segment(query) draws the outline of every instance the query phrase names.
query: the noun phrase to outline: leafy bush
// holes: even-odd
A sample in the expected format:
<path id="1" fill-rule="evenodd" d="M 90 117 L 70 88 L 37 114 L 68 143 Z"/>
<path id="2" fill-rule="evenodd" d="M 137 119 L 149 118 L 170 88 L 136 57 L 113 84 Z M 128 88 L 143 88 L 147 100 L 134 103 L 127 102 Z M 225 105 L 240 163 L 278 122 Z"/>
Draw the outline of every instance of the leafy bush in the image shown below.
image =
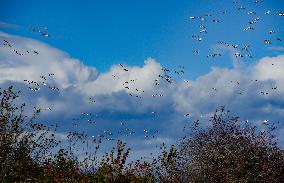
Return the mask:
<path id="1" fill-rule="evenodd" d="M 190 136 L 183 139 L 180 143 L 177 148 L 172 147 L 169 151 L 164 151 L 162 155 L 158 158 L 156 172 L 159 181 L 162 182 L 284 182 L 284 151 L 277 146 L 273 132 L 276 128 L 272 125 L 265 131 L 259 131 L 256 126 L 252 126 L 246 122 L 241 122 L 239 117 L 230 117 L 223 107 L 221 110 L 216 112 L 210 121 L 212 126 L 205 128 L 200 128 L 197 120 L 192 128 Z"/>
<path id="2" fill-rule="evenodd" d="M 94 182 L 107 182 L 105 183 L 111 182 L 115 183 L 142 182 L 153 182 L 152 171 L 149 163 L 145 162 L 136 161 L 133 168 L 131 163 L 126 164 L 127 160 L 127 158 L 129 155 L 130 149 L 125 150 L 125 148 L 126 144 L 119 140 L 117 143 L 117 149 L 116 147 L 117 152 L 115 154 L 115 148 L 112 148 L 111 152 L 106 154 L 101 162 L 100 168 L 98 170 L 92 177 L 92 180 L 94 180 Z"/>
<path id="3" fill-rule="evenodd" d="M 274 134 L 275 124 L 268 125 L 266 131 L 259 131 L 257 127 L 242 121 L 237 117 L 230 117 L 228 112 L 225 112 L 224 108 L 214 114 L 210 121 L 211 126 L 202 129 L 197 120 L 193 125 L 190 134 L 168 150 L 164 147 L 162 153 L 150 163 L 145 161 L 128 162 L 130 149 L 126 149 L 126 144 L 118 139 L 117 146 L 100 158 L 96 157 L 96 153 L 102 140 L 94 141 L 96 151 L 92 154 L 85 153 L 86 157 L 83 161 L 79 161 L 74 152 L 75 143 L 86 144 L 88 138 L 85 133 L 71 132 L 67 136 L 69 144 L 66 148 L 58 148 L 60 141 L 56 140 L 55 130 L 35 121 L 42 110 L 35 108 L 33 115 L 29 118 L 25 114 L 25 104 L 18 104 L 19 92 L 14 92 L 12 86 L 0 93 L 0 182 L 79 182 L 124 183 L 132 182 L 137 183 L 164 182 L 168 183 L 189 182 L 284 182 L 284 151 L 277 146 Z"/>
<path id="4" fill-rule="evenodd" d="M 33 116 L 30 118 L 24 115 L 25 109 L 25 104 L 19 105 L 17 100 L 19 92 L 14 92 L 12 86 L 0 93 L 1 100 L 0 111 L 0 178 L 1 182 L 39 181 L 56 182 L 153 182 L 149 163 L 137 161 L 133 168 L 131 163 L 126 164 L 130 149 L 125 150 L 125 144 L 121 141 L 117 141 L 117 152 L 115 158 L 115 147 L 111 152 L 106 154 L 98 167 L 93 167 L 97 165 L 93 158 L 90 167 L 87 162 L 79 162 L 78 158 L 74 156 L 74 145 L 79 142 L 85 143 L 87 138 L 86 133 L 69 132 L 68 136 L 69 146 L 64 149 L 60 149 L 54 153 L 60 142 L 56 140 L 55 129 L 54 131 L 42 124 L 36 122 L 37 117 L 42 110 L 35 108 Z M 82 165 L 86 165 L 85 168 L 91 168 L 94 172 L 87 172 L 82 169 Z M 100 147 L 97 144 L 96 150 Z"/>

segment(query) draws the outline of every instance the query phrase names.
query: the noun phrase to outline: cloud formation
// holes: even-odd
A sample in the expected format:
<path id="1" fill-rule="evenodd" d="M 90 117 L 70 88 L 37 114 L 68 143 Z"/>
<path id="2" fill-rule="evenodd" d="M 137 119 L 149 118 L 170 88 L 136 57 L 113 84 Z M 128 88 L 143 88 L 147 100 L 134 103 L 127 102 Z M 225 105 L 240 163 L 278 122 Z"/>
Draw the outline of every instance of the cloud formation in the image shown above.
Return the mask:
<path id="1" fill-rule="evenodd" d="M 284 117 L 283 108 L 284 101 L 283 98 L 283 78 L 280 76 L 283 75 L 283 65 L 284 56 L 271 57 L 264 58 L 252 65 L 249 70 L 215 68 L 213 68 L 208 74 L 199 77 L 197 80 L 193 81 L 190 87 L 178 87 L 179 89 L 175 94 L 174 100 L 179 111 L 193 113 L 210 113 L 212 109 L 220 107 L 220 105 L 226 106 L 239 115 L 246 118 L 256 119 L 256 117 L 265 118 L 272 118 L 275 120 L 279 120 Z"/>
<path id="2" fill-rule="evenodd" d="M 141 94 L 143 90 L 148 91 L 153 89 L 154 82 L 154 78 L 155 78 L 160 74 L 162 74 L 162 68 L 159 63 L 157 63 L 153 58 L 149 58 L 145 60 L 143 67 L 126 67 L 128 71 L 123 71 L 122 66 L 116 65 L 112 66 L 112 67 L 107 73 L 103 73 L 99 75 L 97 79 L 93 81 L 88 83 L 83 87 L 83 91 L 88 95 L 92 95 L 109 94 L 120 91 L 134 92 L 138 94 Z M 126 89 L 124 85 L 125 81 L 131 82 L 131 80 L 134 80 L 133 84 L 135 88 Z M 136 88 L 139 91 L 135 91 Z"/>
<path id="3" fill-rule="evenodd" d="M 97 115 L 95 119 L 97 127 L 94 129 L 89 127 L 87 123 L 82 124 L 78 129 L 86 130 L 90 133 L 100 133 L 104 130 L 118 130 L 123 128 L 120 124 L 123 120 L 135 133 L 135 140 L 130 143 L 135 146 L 140 142 L 140 146 L 149 148 L 162 140 L 169 142 L 181 135 L 180 131 L 188 121 L 199 118 L 207 118 L 218 108 L 224 105 L 234 113 L 245 119 L 256 121 L 266 120 L 279 121 L 284 120 L 284 80 L 283 76 L 284 66 L 284 54 L 276 57 L 266 57 L 244 68 L 239 66 L 231 69 L 215 67 L 208 73 L 188 82 L 182 80 L 172 80 L 172 84 L 159 77 L 166 74 L 174 77 L 175 72 L 166 72 L 162 70 L 162 66 L 153 58 L 146 59 L 143 66 L 113 65 L 106 73 L 99 73 L 96 68 L 84 65 L 77 59 L 72 58 L 66 53 L 41 42 L 0 32 L 0 40 L 7 40 L 13 48 L 1 45 L 0 50 L 0 85 L 11 82 L 28 91 L 28 87 L 23 80 L 33 80 L 39 82 L 43 81 L 40 76 L 54 73 L 49 82 L 60 89 L 60 93 L 54 94 L 43 85 L 41 91 L 29 93 L 33 105 L 44 107 L 51 107 L 52 111 L 45 111 L 50 122 L 62 118 L 62 126 L 68 126 L 64 129 L 71 129 L 73 124 L 72 119 L 79 116 L 87 121 L 87 117 L 82 117 L 82 112 L 89 112 Z M 145 142 L 144 136 L 149 135 L 142 132 L 146 127 L 153 134 L 155 130 L 159 131 L 158 139 L 151 139 Z M 16 55 L 13 49 L 18 50 L 25 55 Z M 34 50 L 40 54 L 34 54 Z"/>
<path id="4" fill-rule="evenodd" d="M 11 47 L 2 45 L 0 48 L 1 58 L 0 67 L 1 70 L 0 75 L 0 84 L 8 80 L 12 81 L 23 82 L 24 79 L 38 81 L 41 75 L 46 75 L 50 73 L 56 73 L 54 76 L 54 82 L 59 86 L 64 89 L 77 84 L 82 84 L 96 78 L 97 73 L 95 68 L 86 66 L 82 64 L 79 60 L 71 58 L 66 53 L 41 42 L 34 40 L 30 39 L 7 34 L 0 31 L 0 38 L 3 43 L 4 40 L 8 41 Z M 15 49 L 16 50 L 24 55 L 19 55 L 15 53 Z M 35 50 L 39 54 L 34 53 Z"/>
<path id="5" fill-rule="evenodd" d="M 6 22 L 2 21 L 0 21 L 0 28 L 3 29 L 12 29 L 16 30 L 20 28 L 20 26 Z"/>

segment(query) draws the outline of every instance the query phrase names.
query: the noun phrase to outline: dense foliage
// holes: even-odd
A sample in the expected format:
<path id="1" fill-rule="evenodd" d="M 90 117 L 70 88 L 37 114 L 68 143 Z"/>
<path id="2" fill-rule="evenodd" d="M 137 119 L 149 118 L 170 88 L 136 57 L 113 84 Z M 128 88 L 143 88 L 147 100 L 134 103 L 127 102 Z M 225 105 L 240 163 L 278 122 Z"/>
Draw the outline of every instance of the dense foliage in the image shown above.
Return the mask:
<path id="1" fill-rule="evenodd" d="M 165 148 L 161 154 L 150 162 L 139 160 L 132 162 L 127 161 L 130 151 L 123 142 L 119 140 L 116 147 L 102 157 L 96 157 L 96 153 L 90 154 L 86 153 L 86 157 L 82 162 L 74 154 L 73 145 L 79 141 L 85 144 L 87 135 L 83 133 L 70 132 L 68 136 L 70 146 L 65 149 L 60 146 L 55 134 L 56 128 L 52 128 L 36 122 L 37 116 L 41 111 L 35 108 L 33 114 L 30 118 L 24 115 L 25 109 L 25 104 L 19 104 L 18 100 L 20 92 L 14 92 L 12 87 L 0 92 L 0 182 L 7 182 L 37 181 L 52 182 L 125 182 L 195 182 L 284 182 L 284 151 L 277 146 L 273 133 L 276 128 L 273 124 L 267 125 L 265 132 L 247 122 L 243 122 L 237 117 L 230 117 L 229 112 L 225 112 L 224 108 L 216 112 L 209 122 L 209 126 L 202 128 L 197 120 L 194 124 L 189 134 L 169 149 Z"/>
<path id="2" fill-rule="evenodd" d="M 243 122 L 237 117 L 230 117 L 223 107 L 220 111 L 216 111 L 215 115 L 210 119 L 211 126 L 206 128 L 201 128 L 197 120 L 192 128 L 190 137 L 185 137 L 180 143 L 177 148 L 172 147 L 169 151 L 165 151 L 159 158 L 157 170 L 158 180 L 161 182 L 284 182 L 284 151 L 277 146 L 273 133 L 275 129 L 274 123 L 266 127 L 266 131 L 263 130 L 259 131 L 257 127 L 250 125 L 247 121 Z"/>

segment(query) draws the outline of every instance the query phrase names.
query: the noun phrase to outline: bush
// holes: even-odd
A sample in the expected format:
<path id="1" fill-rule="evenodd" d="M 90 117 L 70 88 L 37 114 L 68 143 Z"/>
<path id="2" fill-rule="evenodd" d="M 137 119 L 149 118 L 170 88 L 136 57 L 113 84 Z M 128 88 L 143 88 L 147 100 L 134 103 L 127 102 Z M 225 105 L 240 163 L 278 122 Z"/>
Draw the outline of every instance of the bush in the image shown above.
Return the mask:
<path id="1" fill-rule="evenodd" d="M 30 119 L 24 115 L 25 111 L 25 104 L 19 105 L 18 102 L 20 92 L 14 92 L 12 86 L 0 93 L 0 170 L 0 182 L 44 181 L 45 182 L 134 182 L 152 182 L 152 175 L 149 163 L 137 161 L 133 168 L 131 163 L 126 164 L 130 149 L 125 150 L 125 144 L 121 141 L 117 141 L 117 147 L 113 148 L 111 152 L 106 154 L 97 167 L 96 157 L 90 162 L 79 162 L 78 158 L 74 156 L 74 147 L 77 142 L 85 144 L 87 137 L 86 133 L 70 132 L 68 136 L 69 146 L 64 149 L 59 149 L 56 153 L 56 149 L 60 142 L 56 140 L 55 131 L 57 130 L 52 131 L 43 124 L 36 122 L 36 119 L 42 110 L 35 108 L 34 113 Z M 84 167 L 94 170 L 91 172 L 84 171 Z M 100 147 L 98 143 L 96 150 Z M 117 151 L 115 155 L 115 148 Z"/>
<path id="2" fill-rule="evenodd" d="M 259 131 L 256 126 L 252 126 L 246 122 L 241 122 L 238 117 L 230 117 L 223 107 L 221 110 L 216 112 L 210 121 L 212 126 L 204 129 L 199 126 L 199 121 L 196 121 L 192 128 L 192 132 L 189 137 L 184 138 L 176 148 L 172 147 L 169 151 L 165 151 L 158 159 L 156 166 L 156 172 L 159 182 L 284 182 L 284 151 L 277 146 L 273 132 L 276 129 L 272 126 L 266 131 Z"/>
<path id="3" fill-rule="evenodd" d="M 24 125 L 27 121 L 25 116 L 23 115 L 25 104 L 18 106 L 15 103 L 15 101 L 18 97 L 18 93 L 13 92 L 11 86 L 7 89 L 0 93 L 1 98 L 0 113 L 0 178 L 1 182 L 5 180 L 6 181 L 16 181 L 28 179 L 37 175 L 38 170 L 40 170 L 37 163 L 32 156 L 32 145 L 38 145 L 32 140 L 34 134 L 30 133 L 25 129 Z"/>
<path id="4" fill-rule="evenodd" d="M 152 171 L 150 166 L 147 162 L 143 162 L 143 163 L 138 160 L 134 165 L 134 167 L 133 168 L 131 163 L 126 164 L 127 160 L 128 155 L 129 156 L 130 149 L 125 150 L 125 148 L 126 144 L 119 140 L 117 143 L 117 151 L 115 154 L 115 148 L 112 148 L 111 152 L 106 154 L 103 159 L 100 167 L 92 177 L 93 182 L 118 183 L 132 183 L 130 182 L 137 183 L 148 183 L 153 182 L 153 180 Z"/>
<path id="5" fill-rule="evenodd" d="M 275 124 L 268 125 L 266 131 L 259 131 L 257 127 L 242 121 L 237 117 L 230 117 L 229 112 L 225 112 L 224 108 L 216 112 L 210 121 L 210 126 L 206 128 L 201 128 L 197 120 L 193 125 L 190 134 L 168 150 L 164 146 L 162 154 L 150 163 L 144 161 L 128 162 L 130 149 L 126 149 L 126 144 L 119 140 L 116 146 L 97 163 L 96 153 L 102 140 L 96 144 L 93 154 L 85 153 L 86 157 L 81 163 L 73 152 L 76 143 L 85 144 L 88 138 L 85 133 L 69 132 L 68 139 L 69 147 L 58 149 L 59 142 L 54 133 L 56 129 L 51 130 L 43 124 L 35 122 L 41 110 L 36 108 L 31 118 L 25 117 L 25 104 L 18 104 L 19 92 L 14 92 L 12 86 L 7 89 L 0 93 L 0 182 L 84 182 L 117 183 L 139 183 L 162 182 L 170 183 L 187 182 L 284 182 L 284 151 L 277 146 L 274 134 Z"/>

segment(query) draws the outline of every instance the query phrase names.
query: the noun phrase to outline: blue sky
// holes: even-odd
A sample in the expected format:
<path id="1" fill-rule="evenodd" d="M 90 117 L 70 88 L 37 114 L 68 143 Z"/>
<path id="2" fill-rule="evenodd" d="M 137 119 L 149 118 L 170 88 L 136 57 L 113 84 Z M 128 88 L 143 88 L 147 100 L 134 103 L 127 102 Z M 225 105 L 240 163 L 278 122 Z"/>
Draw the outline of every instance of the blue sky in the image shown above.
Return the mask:
<path id="1" fill-rule="evenodd" d="M 275 16 L 265 17 L 266 20 L 258 26 L 258 29 L 264 29 L 263 33 L 248 33 L 241 30 L 245 27 L 245 22 L 250 20 L 246 14 L 234 11 L 241 5 L 235 5 L 230 1 L 226 1 L 212 2 L 204 0 L 200 1 L 195 0 L 189 1 L 140 1 L 85 1 L 83 4 L 80 0 L 71 2 L 67 1 L 13 1 L 3 1 L 0 13 L 1 21 L 7 22 L 13 24 L 18 25 L 22 28 L 15 30 L 5 30 L 5 31 L 41 40 L 57 48 L 64 50 L 73 57 L 78 58 L 87 65 L 95 66 L 99 71 L 106 71 L 112 64 L 125 63 L 129 65 L 143 65 L 143 60 L 148 57 L 152 57 L 156 59 L 166 67 L 173 67 L 176 65 L 184 65 L 188 68 L 187 77 L 194 78 L 209 71 L 210 67 L 217 64 L 223 66 L 230 67 L 231 63 L 227 61 L 229 56 L 218 59 L 217 63 L 206 62 L 206 59 L 199 57 L 192 53 L 194 48 L 205 50 L 209 52 L 211 48 L 217 41 L 224 40 L 235 44 L 248 43 L 253 44 L 256 57 L 258 59 L 264 56 L 276 54 L 268 51 L 261 44 L 266 33 L 265 29 L 269 30 L 271 28 L 275 29 L 278 34 L 283 34 L 283 24 L 278 20 L 282 17 L 275 18 Z M 201 16 L 207 12 L 212 14 L 218 19 L 225 22 L 223 25 L 213 26 L 206 22 L 207 28 L 209 32 L 205 41 L 200 44 L 196 44 L 191 37 L 198 29 L 199 23 L 189 21 L 188 16 Z M 260 5 L 255 6 L 254 1 L 249 2 L 243 1 L 246 8 L 245 12 L 251 11 L 255 11 L 262 15 L 268 10 L 278 12 L 284 5 L 283 1 L 278 0 L 274 1 L 265 1 Z M 52 39 L 44 39 L 43 37 L 28 30 L 29 27 L 40 27 L 45 26 L 49 28 L 49 32 L 54 36 Z M 225 17 L 220 12 L 224 10 L 228 11 Z M 244 23 L 244 26 L 239 27 L 240 23 Z"/>
<path id="2" fill-rule="evenodd" d="M 79 126 L 80 130 L 86 130 L 91 134 L 98 134 L 105 130 L 115 131 L 121 127 L 120 122 L 125 122 L 129 127 L 137 132 L 135 137 L 125 137 L 143 154 L 144 150 L 164 140 L 170 143 L 182 134 L 180 132 L 183 127 L 199 117 L 206 118 L 222 105 L 229 106 L 233 113 L 260 125 L 262 120 L 281 121 L 284 117 L 284 58 L 283 54 L 284 30 L 284 17 L 277 14 L 284 11 L 284 2 L 280 0 L 271 1 L 263 0 L 261 4 L 256 4 L 254 0 L 248 1 L 241 1 L 237 4 L 226 0 L 215 2 L 207 0 L 177 1 L 94 1 L 48 1 L 1 1 L 0 13 L 0 86 L 2 87 L 12 83 L 25 92 L 24 100 L 29 101 L 31 106 L 52 107 L 52 112 L 45 111 L 42 119 L 49 123 L 60 120 L 61 131 L 74 128 L 72 119 L 78 117 L 83 121 L 88 119 L 80 114 L 86 111 L 95 114 L 98 128 Z M 48 85 L 60 87 L 60 94 L 49 90 L 44 85 L 38 93 L 29 91 L 24 79 L 34 80 L 41 82 L 40 76 L 55 73 L 48 81 Z M 161 86 L 156 86 L 154 80 L 162 73 L 161 68 L 171 68 L 171 75 L 175 80 L 171 85 L 161 80 Z M 2 43 L 5 38 L 19 51 L 38 50 L 38 55 L 27 54 L 19 57 Z M 143 141 L 145 126 L 152 134 L 157 129 L 161 132 L 160 139 L 150 141 Z M 39 29 L 43 26 L 47 27 L 50 39 L 32 31 L 28 28 Z M 238 46 L 237 50 L 217 44 L 218 40 Z M 235 53 L 251 54 L 253 58 L 234 58 Z M 134 79 L 133 88 L 125 89 L 124 82 Z M 176 75 L 173 71 L 178 70 L 180 66 L 185 66 L 184 74 Z M 190 20 L 189 16 L 203 17 L 207 19 L 206 23 L 198 18 Z M 219 52 L 222 56 L 213 58 L 205 56 Z M 89 96 L 96 100 L 96 104 L 89 104 Z M 126 66 L 130 72 L 124 72 L 119 64 Z M 203 25 L 208 33 L 198 33 Z M 129 94 L 142 96 L 141 100 L 129 96 Z M 247 52 L 240 49 L 247 45 L 251 46 Z M 271 45 L 264 45 L 266 38 L 272 41 Z M 256 24 L 249 25 L 256 18 L 261 18 Z M 243 31 L 249 26 L 253 26 L 255 30 Z M 197 41 L 194 35 L 202 36 L 202 41 Z M 283 137 L 284 129 L 280 128 L 279 137 Z M 163 97 L 152 97 L 152 95 L 163 93 Z M 184 117 L 188 112 L 192 118 L 189 119 Z M 245 10 L 236 11 L 241 7 L 245 7 Z M 182 79 L 187 79 L 190 83 L 185 83 Z M 262 92 L 270 93 L 266 95 L 259 94 Z M 277 85 L 277 90 L 270 90 Z M 213 14 L 206 18 L 205 14 Z M 213 23 L 217 19 L 221 23 Z M 197 49 L 201 53 L 193 53 Z M 248 14 L 252 11 L 257 14 Z M 269 34 L 272 29 L 275 33 Z M 271 14 L 266 15 L 267 10 Z"/>

